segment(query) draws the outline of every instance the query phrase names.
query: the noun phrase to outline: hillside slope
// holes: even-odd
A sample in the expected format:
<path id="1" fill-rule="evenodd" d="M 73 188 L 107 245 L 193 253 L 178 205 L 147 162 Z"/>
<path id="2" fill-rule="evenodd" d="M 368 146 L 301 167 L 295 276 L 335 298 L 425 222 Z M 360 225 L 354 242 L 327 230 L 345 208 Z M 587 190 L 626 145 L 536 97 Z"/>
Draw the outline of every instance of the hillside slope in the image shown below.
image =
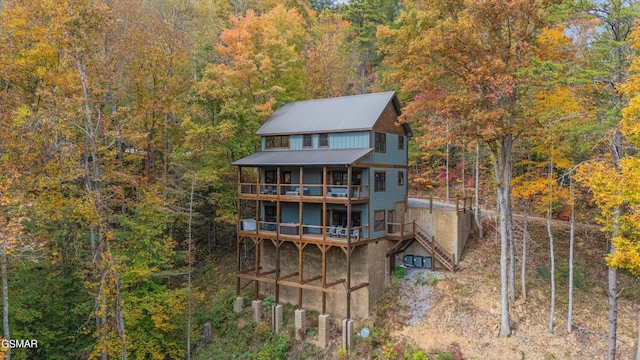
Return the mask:
<path id="1" fill-rule="evenodd" d="M 426 351 L 444 350 L 458 347 L 464 359 L 587 359 L 606 358 L 607 311 L 606 268 L 603 258 L 607 247 L 606 241 L 593 226 L 583 226 L 577 230 L 575 256 L 573 332 L 567 335 L 568 271 L 568 254 L 569 234 L 567 222 L 554 222 L 556 250 L 556 308 L 553 333 L 547 331 L 550 305 L 549 248 L 544 221 L 534 220 L 530 226 L 531 239 L 527 256 L 527 299 L 520 295 L 520 242 L 516 246 L 516 287 L 517 299 L 509 305 L 513 335 L 505 339 L 498 339 L 500 316 L 499 241 L 489 223 L 489 231 L 483 239 L 471 238 L 460 266 L 461 270 L 438 281 L 425 298 L 413 296 L 417 286 L 415 281 L 403 281 L 403 290 L 410 303 L 428 302 L 430 310 L 417 321 L 407 322 L 392 335 L 407 342 Z M 620 299 L 618 317 L 618 359 L 632 359 L 635 355 L 638 312 L 635 304 L 640 293 L 638 283 L 626 275 L 620 274 Z M 413 315 L 408 311 L 403 318 L 408 320 Z"/>

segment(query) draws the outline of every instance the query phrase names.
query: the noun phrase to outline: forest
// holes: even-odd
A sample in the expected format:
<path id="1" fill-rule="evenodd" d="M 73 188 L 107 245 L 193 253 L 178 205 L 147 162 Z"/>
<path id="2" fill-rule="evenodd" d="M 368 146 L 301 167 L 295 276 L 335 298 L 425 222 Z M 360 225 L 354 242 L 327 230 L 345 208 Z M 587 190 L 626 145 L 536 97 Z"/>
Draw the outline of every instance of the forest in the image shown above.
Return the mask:
<path id="1" fill-rule="evenodd" d="M 232 296 L 219 286 L 227 275 L 216 275 L 217 259 L 235 254 L 237 183 L 232 162 L 259 150 L 259 138 L 253 134 L 277 107 L 292 101 L 395 90 L 404 106 L 400 121 L 410 123 L 416 134 L 410 142 L 410 183 L 413 190 L 446 192 L 446 197 L 472 193 L 483 208 L 498 209 L 500 248 L 500 337 L 510 336 L 509 304 L 522 294 L 516 291 L 512 208 L 552 219 L 599 223 L 608 240 L 609 360 L 616 357 L 617 276 L 640 276 L 640 13 L 640 1 L 621 0 L 285 0 L 0 0 L 0 263 L 2 283 L 2 339 L 37 339 L 39 348 L 1 349 L 5 359 L 190 359 L 202 344 L 202 324 L 221 325 L 215 321 Z M 550 271 L 554 274 L 553 237 L 549 229 Z M 549 328 L 553 329 L 553 299 Z"/>

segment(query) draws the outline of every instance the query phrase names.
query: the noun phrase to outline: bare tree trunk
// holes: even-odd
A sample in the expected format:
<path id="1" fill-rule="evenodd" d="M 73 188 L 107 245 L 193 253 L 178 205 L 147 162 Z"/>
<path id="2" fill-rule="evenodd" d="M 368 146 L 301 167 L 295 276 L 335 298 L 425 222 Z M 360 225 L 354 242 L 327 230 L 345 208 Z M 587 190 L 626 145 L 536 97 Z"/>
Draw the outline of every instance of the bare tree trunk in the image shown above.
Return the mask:
<path id="1" fill-rule="evenodd" d="M 3 335 L 6 340 L 10 340 L 9 315 L 9 298 L 8 300 L 9 292 L 8 286 L 7 265 L 7 258 L 8 238 L 5 236 L 2 242 L 1 261 L 2 290 L 3 304 Z M 5 359 L 10 360 L 11 356 L 11 348 L 7 346 L 5 354 Z"/>
<path id="2" fill-rule="evenodd" d="M 511 209 L 509 205 L 511 198 L 511 190 L 510 186 L 511 176 L 510 168 L 513 140 L 513 136 L 509 135 L 502 140 L 498 149 L 494 149 L 494 166 L 498 197 L 500 228 L 500 235 L 501 239 L 500 244 L 500 267 L 501 289 L 501 321 L 499 337 L 506 337 L 511 335 L 509 312 L 508 283 L 508 274 L 507 270 L 508 264 L 508 219 L 509 221 L 508 211 Z"/>
<path id="3" fill-rule="evenodd" d="M 188 274 L 187 272 L 188 280 L 188 290 L 187 288 L 188 294 L 187 305 L 188 307 L 187 316 L 187 360 L 191 360 L 191 344 L 192 300 L 192 239 L 192 230 L 193 208 L 193 202 L 196 177 L 194 173 L 191 185 L 190 198 L 189 212 L 188 229 Z"/>
<path id="4" fill-rule="evenodd" d="M 475 209 L 474 213 L 476 224 L 478 228 L 478 234 L 479 238 L 483 238 L 483 229 L 482 224 L 480 219 L 479 196 L 479 166 L 480 148 L 480 144 L 478 140 L 476 143 L 476 150 L 475 173 L 475 190 L 474 188 L 475 194 Z"/>
<path id="5" fill-rule="evenodd" d="M 515 286 L 515 241 L 513 233 L 512 207 L 510 202 L 508 203 L 507 220 L 507 231 L 509 243 L 509 289 L 510 297 L 511 301 L 515 301 L 516 297 Z"/>
<path id="6" fill-rule="evenodd" d="M 570 177 L 569 181 L 571 210 L 570 217 L 570 236 L 569 259 L 569 278 L 568 301 L 567 329 L 567 333 L 572 333 L 572 322 L 573 300 L 573 287 L 574 266 L 573 261 L 574 251 L 575 229 L 575 205 L 574 192 L 573 181 Z"/>
<path id="7" fill-rule="evenodd" d="M 552 211 L 553 193 L 553 189 L 550 184 L 548 188 L 549 192 L 549 201 L 547 207 L 547 229 L 549 238 L 550 256 L 550 272 L 549 272 L 551 284 L 551 299 L 548 332 L 552 334 L 553 328 L 553 324 L 555 309 L 555 270 L 554 247 L 554 238 L 552 232 Z M 549 163 L 548 176 L 550 179 L 552 176 L 553 163 Z"/>
<path id="8" fill-rule="evenodd" d="M 108 339 L 102 337 L 106 337 L 106 331 L 101 331 L 101 327 L 107 326 L 107 288 L 110 275 L 114 274 L 115 288 L 115 302 L 113 310 L 116 322 L 116 331 L 120 337 L 123 360 L 127 359 L 126 337 L 120 296 L 119 279 L 112 261 L 109 242 L 105 235 L 107 231 L 106 227 L 109 222 L 104 219 L 105 215 L 101 182 L 103 179 L 100 158 L 98 152 L 97 137 L 98 127 L 101 121 L 101 114 L 98 109 L 95 124 L 91 106 L 87 75 L 82 59 L 77 59 L 76 63 L 82 86 L 85 116 L 85 123 L 82 129 L 85 136 L 85 160 L 84 164 L 86 172 L 85 179 L 85 186 L 89 195 L 92 199 L 93 207 L 97 220 L 97 238 L 94 225 L 90 226 L 92 249 L 92 261 L 96 279 L 99 285 L 95 297 L 101 299 L 101 314 L 95 316 L 101 320 L 96 319 L 97 330 L 102 348 L 100 356 L 103 360 L 108 358 L 106 346 Z M 91 157 L 91 163 L 87 160 Z"/>
<path id="9" fill-rule="evenodd" d="M 465 174 L 465 168 L 466 146 L 466 142 L 463 142 L 462 164 L 461 176 L 462 180 L 462 193 L 464 197 L 466 194 Z"/>
<path id="10" fill-rule="evenodd" d="M 617 343 L 617 298 L 618 294 L 617 285 L 617 269 L 610 267 L 608 269 L 608 286 L 609 308 L 609 316 L 608 321 L 609 325 L 608 338 L 608 349 L 607 356 L 608 360 L 614 360 L 616 356 Z M 622 140 L 623 136 L 619 129 L 614 133 L 613 146 L 613 151 L 615 156 L 614 165 L 616 171 L 620 172 L 619 162 L 623 155 Z M 620 229 L 620 218 L 622 214 L 622 210 L 619 206 L 614 209 L 613 222 L 613 227 L 610 246 L 609 253 L 613 253 L 616 249 L 612 240 L 618 236 Z"/>
<path id="11" fill-rule="evenodd" d="M 526 269 L 527 249 L 528 227 L 528 218 L 529 198 L 525 199 L 525 203 L 523 219 L 523 226 L 522 247 L 521 270 L 521 292 L 524 299 L 526 300 L 527 293 L 526 280 Z"/>
<path id="12" fill-rule="evenodd" d="M 446 184 L 446 199 L 448 200 L 450 196 L 449 187 L 449 151 L 449 141 L 448 137 L 449 133 L 448 134 L 449 128 L 447 124 L 447 133 L 446 154 L 446 160 L 445 164 L 446 166 L 445 170 Z"/>
<path id="13" fill-rule="evenodd" d="M 639 311 L 638 318 L 638 331 L 637 336 L 636 355 L 635 360 L 640 360 L 640 313 Z"/>
<path id="14" fill-rule="evenodd" d="M 608 321 L 609 325 L 607 360 L 614 360 L 616 355 L 617 327 L 617 273 L 616 269 L 609 267 L 608 272 L 608 285 L 609 307 L 609 317 Z"/>

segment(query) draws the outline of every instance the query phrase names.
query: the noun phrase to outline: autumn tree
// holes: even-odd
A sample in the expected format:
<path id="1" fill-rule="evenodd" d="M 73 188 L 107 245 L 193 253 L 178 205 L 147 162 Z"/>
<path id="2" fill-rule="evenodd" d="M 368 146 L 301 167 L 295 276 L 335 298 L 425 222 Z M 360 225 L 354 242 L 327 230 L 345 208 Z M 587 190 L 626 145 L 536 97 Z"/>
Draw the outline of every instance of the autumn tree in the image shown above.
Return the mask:
<path id="1" fill-rule="evenodd" d="M 586 75 L 593 84 L 591 98 L 599 111 L 593 112 L 597 120 L 594 126 L 595 133 L 602 135 L 592 157 L 602 166 L 591 169 L 600 173 L 605 170 L 604 163 L 620 172 L 620 160 L 626 156 L 627 149 L 620 124 L 623 109 L 628 105 L 628 97 L 622 90 L 622 84 L 628 80 L 630 60 L 629 56 L 637 52 L 631 48 L 628 40 L 636 19 L 640 14 L 640 8 L 637 2 L 624 0 L 614 1 L 579 1 L 574 8 L 577 12 L 576 19 L 583 20 L 577 22 L 580 26 L 575 28 L 588 35 L 584 50 Z M 617 273 L 615 267 L 608 266 L 608 286 L 609 306 L 608 359 L 614 359 L 616 351 L 617 313 Z M 611 239 L 619 237 L 619 220 L 626 211 L 625 206 L 613 208 L 611 214 L 605 214 L 614 226 L 606 229 L 611 232 Z M 616 252 L 615 245 L 611 240 L 610 253 Z M 600 175 L 594 173 L 592 176 L 597 179 Z M 591 20 L 587 23 L 582 19 Z"/>
<path id="2" fill-rule="evenodd" d="M 511 334 L 509 314 L 507 263 L 510 228 L 512 159 L 514 141 L 523 131 L 528 119 L 523 111 L 523 93 L 521 87 L 527 80 L 518 76 L 518 72 L 529 66 L 531 48 L 545 23 L 541 16 L 544 11 L 541 1 L 482 1 L 430 2 L 412 1 L 407 3 L 407 10 L 400 14 L 396 29 L 382 28 L 378 32 L 383 44 L 381 48 L 386 57 L 385 63 L 393 68 L 387 75 L 386 80 L 401 84 L 404 93 L 413 95 L 412 110 L 407 112 L 407 119 L 427 123 L 448 119 L 459 126 L 460 134 L 481 139 L 492 152 L 499 211 L 501 244 L 500 267 L 502 315 L 499 335 L 503 337 Z"/>
<path id="3" fill-rule="evenodd" d="M 352 30 L 351 41 L 354 47 L 359 53 L 360 63 L 358 67 L 358 72 L 360 77 L 359 92 L 364 94 L 377 86 L 377 71 L 380 61 L 380 56 L 377 51 L 378 50 L 377 27 L 380 25 L 390 25 L 396 18 L 400 8 L 400 4 L 398 0 L 353 0 L 338 6 L 337 10 L 345 20 L 349 22 Z"/>
<path id="4" fill-rule="evenodd" d="M 319 16 L 317 20 L 311 27 L 303 55 L 305 59 L 306 86 L 308 98 L 319 98 L 343 96 L 357 93 L 358 83 L 358 76 L 356 70 L 358 66 L 357 56 L 349 41 L 349 23 L 341 18 L 337 14 L 325 10 Z"/>
<path id="5" fill-rule="evenodd" d="M 216 48 L 220 62 L 208 64 L 202 71 L 202 77 L 193 87 L 191 100 L 194 106 L 191 116 L 182 121 L 181 128 L 185 138 L 184 145 L 179 147 L 178 155 L 188 153 L 200 181 L 211 185 L 209 193 L 218 212 L 217 218 L 234 224 L 236 214 L 234 176 L 233 170 L 229 164 L 236 159 L 253 152 L 260 147 L 253 135 L 260 125 L 277 106 L 291 101 L 303 99 L 305 95 L 304 59 L 302 55 L 305 43 L 305 21 L 296 10 L 278 5 L 271 10 L 260 15 L 251 10 L 247 11 L 245 16 L 230 17 L 230 27 L 220 34 L 221 42 Z M 212 137 L 218 141 L 211 142 Z"/>

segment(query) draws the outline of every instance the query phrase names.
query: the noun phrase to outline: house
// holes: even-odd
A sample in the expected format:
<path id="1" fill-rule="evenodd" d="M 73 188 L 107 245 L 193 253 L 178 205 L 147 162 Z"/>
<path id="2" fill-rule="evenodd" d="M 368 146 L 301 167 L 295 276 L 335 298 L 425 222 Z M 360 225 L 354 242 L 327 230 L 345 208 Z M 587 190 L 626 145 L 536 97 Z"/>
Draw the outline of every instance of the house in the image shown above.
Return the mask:
<path id="1" fill-rule="evenodd" d="M 402 109 L 395 92 L 376 93 L 288 103 L 277 109 L 256 133 L 261 137 L 261 151 L 232 163 L 238 170 L 238 258 L 237 291 L 252 283 L 255 300 L 271 295 L 277 303 L 295 303 L 298 309 L 313 309 L 323 314 L 352 319 L 366 318 L 389 282 L 389 277 L 395 267 L 394 256 L 409 240 L 415 240 L 415 223 L 405 221 L 408 200 L 407 182 L 408 142 L 412 135 L 410 125 L 397 123 Z M 431 236 L 425 236 L 425 241 L 431 241 Z"/>

